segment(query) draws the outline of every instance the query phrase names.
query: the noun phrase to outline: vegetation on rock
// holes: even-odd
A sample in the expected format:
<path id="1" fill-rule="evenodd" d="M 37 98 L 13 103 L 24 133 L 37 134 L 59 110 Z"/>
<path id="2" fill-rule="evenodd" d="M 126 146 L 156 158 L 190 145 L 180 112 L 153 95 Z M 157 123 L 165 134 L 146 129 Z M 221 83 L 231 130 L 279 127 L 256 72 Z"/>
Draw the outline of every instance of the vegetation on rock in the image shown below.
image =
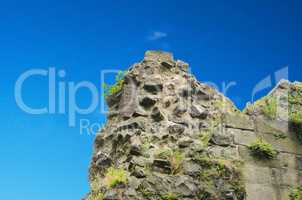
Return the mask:
<path id="1" fill-rule="evenodd" d="M 270 98 L 266 98 L 265 100 L 265 103 L 262 108 L 261 111 L 264 115 L 270 119 L 275 119 L 277 116 L 277 102 L 276 98 L 272 98 L 274 97 Z"/>
<path id="2" fill-rule="evenodd" d="M 116 186 L 120 184 L 126 184 L 127 182 L 127 175 L 125 170 L 116 168 L 110 167 L 107 171 L 105 175 L 104 182 L 107 187 L 107 188 L 111 188 Z"/>
<path id="3" fill-rule="evenodd" d="M 85 200 L 119 199 L 166 200 L 197 199 L 204 200 L 229 199 L 244 200 L 248 198 L 261 198 L 265 192 L 248 190 L 247 195 L 245 187 L 250 188 L 251 181 L 258 188 L 263 187 L 263 179 L 272 179 L 272 187 L 279 187 L 288 175 L 285 171 L 298 176 L 299 172 L 292 159 L 301 159 L 295 154 L 300 154 L 300 148 L 290 133 L 287 133 L 287 120 L 291 121 L 296 133 L 302 132 L 299 124 L 302 124 L 301 101 L 302 94 L 300 89 L 293 89 L 294 83 L 283 82 L 268 95 L 246 109 L 246 114 L 238 112 L 233 104 L 221 94 L 205 84 L 199 82 L 184 69 L 188 69 L 183 62 L 174 60 L 172 55 L 168 53 L 151 51 L 146 53 L 144 60 L 132 66 L 124 82 L 124 72 L 119 72 L 114 85 L 103 84 L 110 114 L 105 126 L 95 140 L 94 152 L 90 168 L 91 191 Z M 250 156 L 244 152 L 249 151 L 257 157 L 264 159 L 277 158 L 272 162 L 262 162 L 266 160 L 256 160 L 244 166 L 244 161 L 250 161 Z M 279 170 L 278 165 L 276 170 L 272 170 L 272 163 L 279 163 L 280 158 L 291 159 L 287 166 L 282 164 L 285 170 Z M 250 138 L 264 136 L 274 143 L 274 147 L 280 151 L 280 155 L 276 158 L 277 152 L 272 145 L 260 139 L 250 144 Z M 293 200 L 299 199 L 299 189 L 294 189 L 291 196 Z M 298 185 L 295 178 L 291 178 L 288 184 L 293 186 Z M 276 193 L 271 194 L 265 193 L 267 199 L 273 199 Z M 130 85 L 130 77 L 135 79 L 135 85 Z M 287 116 L 287 105 L 290 112 Z M 279 112 L 277 117 L 277 103 Z M 288 90 L 290 95 L 286 97 Z"/>
<path id="4" fill-rule="evenodd" d="M 161 195 L 160 196 L 160 200 L 177 200 L 178 199 L 178 195 L 171 192 L 169 192 L 169 193 Z"/>
<path id="5" fill-rule="evenodd" d="M 301 126 L 302 124 L 302 111 L 300 112 L 295 112 L 291 113 L 290 118 L 290 122 L 295 125 L 297 126 Z"/>
<path id="6" fill-rule="evenodd" d="M 176 174 L 180 172 L 182 165 L 184 157 L 182 153 L 181 152 L 177 150 L 173 150 L 169 148 L 162 148 L 164 149 L 159 149 L 155 156 L 157 158 L 164 159 L 169 161 L 171 165 L 171 174 Z"/>
<path id="7" fill-rule="evenodd" d="M 275 133 L 273 134 L 276 140 L 282 139 L 286 139 L 288 137 L 283 133 Z"/>
<path id="8" fill-rule="evenodd" d="M 289 200 L 301 200 L 302 198 L 302 187 L 298 187 L 298 188 L 291 189 L 290 192 L 289 196 Z"/>
<path id="9" fill-rule="evenodd" d="M 257 139 L 257 140 L 249 145 L 249 148 L 254 156 L 255 156 L 262 159 L 271 159 L 275 157 L 277 153 L 274 149 L 272 145 L 266 142 L 262 139 Z"/>
<path id="10" fill-rule="evenodd" d="M 120 70 L 119 70 L 116 76 L 115 77 L 115 84 L 112 85 L 105 83 L 102 84 L 102 88 L 104 91 L 104 93 L 105 97 L 111 95 L 112 95 L 118 92 L 122 89 L 124 82 L 124 77 L 126 74 L 126 72 L 124 72 Z"/>
<path id="11" fill-rule="evenodd" d="M 103 200 L 104 196 L 104 194 L 100 189 L 101 185 L 99 177 L 95 176 L 93 180 L 91 181 L 90 185 L 91 191 L 88 196 L 87 199 L 88 200 Z"/>
<path id="12" fill-rule="evenodd" d="M 86 200 L 103 200 L 104 198 L 104 194 L 100 191 L 92 191 L 88 196 Z"/>
<path id="13" fill-rule="evenodd" d="M 203 130 L 200 135 L 201 142 L 206 146 L 208 146 L 208 144 L 212 136 L 212 130 L 208 129 L 204 130 Z"/>
<path id="14" fill-rule="evenodd" d="M 238 160 L 230 160 L 214 158 L 210 158 L 207 156 L 196 156 L 194 159 L 202 168 L 199 175 L 199 179 L 203 182 L 205 182 L 210 189 L 215 187 L 215 182 L 220 179 L 226 180 L 224 184 L 229 186 L 234 192 L 238 200 L 239 199 L 244 199 L 245 195 L 245 186 L 241 169 L 242 165 L 242 162 Z M 209 199 L 209 193 L 205 192 L 200 195 L 204 197 L 200 199 Z"/>
<path id="15" fill-rule="evenodd" d="M 289 92 L 288 96 L 289 108 L 289 124 L 292 131 L 296 133 L 296 134 L 302 144 L 302 86 L 298 84 L 296 84 L 293 89 Z"/>

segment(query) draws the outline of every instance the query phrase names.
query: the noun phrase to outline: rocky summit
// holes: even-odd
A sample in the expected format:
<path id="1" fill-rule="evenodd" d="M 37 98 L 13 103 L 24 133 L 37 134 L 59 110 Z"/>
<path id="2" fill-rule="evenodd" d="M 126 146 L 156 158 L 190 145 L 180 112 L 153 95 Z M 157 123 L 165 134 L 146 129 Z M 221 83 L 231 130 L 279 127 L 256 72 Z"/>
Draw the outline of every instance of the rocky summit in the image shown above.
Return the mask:
<path id="1" fill-rule="evenodd" d="M 267 96 L 252 104 L 248 104 L 244 111 L 238 110 L 230 100 L 213 88 L 196 80 L 194 76 L 188 73 L 188 64 L 180 60 L 174 60 L 172 54 L 160 51 L 147 51 L 143 60 L 131 66 L 123 78 L 118 83 L 121 87 L 106 96 L 109 111 L 106 123 L 96 136 L 94 144 L 94 150 L 89 171 L 89 177 L 91 190 L 84 199 L 89 200 L 238 200 L 297 200 L 302 198 L 302 84 L 298 82 L 281 81 Z"/>

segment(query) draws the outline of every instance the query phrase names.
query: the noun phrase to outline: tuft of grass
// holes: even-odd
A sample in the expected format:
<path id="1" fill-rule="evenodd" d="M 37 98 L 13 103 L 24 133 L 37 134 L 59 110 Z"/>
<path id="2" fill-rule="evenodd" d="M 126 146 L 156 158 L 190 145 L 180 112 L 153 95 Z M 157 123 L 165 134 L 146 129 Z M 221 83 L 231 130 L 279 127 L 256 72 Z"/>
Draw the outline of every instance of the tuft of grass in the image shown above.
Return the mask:
<path id="1" fill-rule="evenodd" d="M 298 104 L 302 102 L 302 100 L 300 96 L 299 95 L 295 95 L 291 93 L 291 94 L 288 95 L 288 100 L 289 104 Z"/>
<path id="2" fill-rule="evenodd" d="M 171 155 L 173 154 L 173 150 L 169 148 L 162 148 L 158 149 L 155 153 L 155 157 L 160 159 L 164 159 L 168 160 Z"/>
<path id="3" fill-rule="evenodd" d="M 90 181 L 90 187 L 92 192 L 99 191 L 99 190 L 101 186 L 101 181 L 99 177 L 100 176 L 95 175 L 95 178 L 94 176 L 93 180 Z"/>
<path id="4" fill-rule="evenodd" d="M 290 114 L 290 122 L 294 124 L 301 125 L 302 125 L 302 112 L 294 112 Z"/>
<path id="5" fill-rule="evenodd" d="M 104 182 L 107 187 L 108 188 L 112 188 L 120 184 L 126 184 L 128 180 L 127 177 L 126 171 L 125 170 L 116 168 L 110 167 L 107 171 L 105 175 Z"/>
<path id="6" fill-rule="evenodd" d="M 208 146 L 208 144 L 212 136 L 212 131 L 208 129 L 206 130 L 204 130 L 200 135 L 201 142 L 206 146 Z"/>
<path id="7" fill-rule="evenodd" d="M 288 137 L 283 133 L 274 133 L 273 136 L 274 136 L 276 140 L 282 139 L 286 139 Z"/>
<path id="8" fill-rule="evenodd" d="M 177 200 L 178 199 L 178 195 L 174 193 L 170 192 L 169 193 L 162 195 L 160 195 L 160 200 Z"/>
<path id="9" fill-rule="evenodd" d="M 274 149 L 271 144 L 268 143 L 261 139 L 257 139 L 257 140 L 249 145 L 249 149 L 251 150 L 252 154 L 259 158 L 264 159 L 270 159 L 274 158 L 277 154 L 277 153 Z"/>
<path id="10" fill-rule="evenodd" d="M 120 69 L 115 77 L 115 84 L 112 85 L 105 83 L 102 84 L 102 88 L 104 91 L 104 93 L 105 97 L 108 96 L 112 95 L 120 91 L 122 88 L 124 84 L 124 76 L 125 76 L 127 72 L 124 72 L 122 71 Z"/>
<path id="11" fill-rule="evenodd" d="M 268 98 L 264 101 L 266 102 L 261 109 L 261 111 L 264 115 L 270 119 L 276 119 L 277 115 L 277 102 L 276 98 Z"/>
<path id="12" fill-rule="evenodd" d="M 172 168 L 172 174 L 176 174 L 180 172 L 182 165 L 184 157 L 182 153 L 178 151 L 174 151 L 170 159 L 170 161 Z"/>
<path id="13" fill-rule="evenodd" d="M 86 200 L 103 200 L 104 198 L 104 193 L 103 193 L 100 191 L 92 191 L 88 196 Z"/>
<path id="14" fill-rule="evenodd" d="M 292 200 L 301 200 L 302 198 L 302 187 L 297 187 L 299 188 L 295 188 L 290 190 L 289 199 Z"/>
<path id="15" fill-rule="evenodd" d="M 172 150 L 168 148 L 163 148 L 165 149 L 160 149 L 155 155 L 156 158 L 164 159 L 169 161 L 171 165 L 172 171 L 171 169 L 171 174 L 176 174 L 180 172 L 181 170 L 182 165 L 184 157 L 182 153 L 180 151 L 176 150 Z"/>
<path id="16" fill-rule="evenodd" d="M 245 195 L 245 184 L 243 180 L 242 169 L 243 162 L 239 160 L 228 160 L 216 158 L 211 158 L 205 155 L 195 156 L 194 161 L 198 163 L 202 168 L 199 174 L 198 178 L 208 186 L 211 188 L 215 188 L 215 181 L 222 179 L 225 181 L 224 184 L 228 184 L 235 192 L 237 198 L 242 200 Z M 201 193 L 200 199 L 210 199 L 207 193 Z"/>
<path id="17" fill-rule="evenodd" d="M 151 191 L 147 189 L 143 188 L 139 188 L 139 190 L 142 194 L 144 197 L 149 198 L 153 196 L 155 196 L 155 194 Z"/>

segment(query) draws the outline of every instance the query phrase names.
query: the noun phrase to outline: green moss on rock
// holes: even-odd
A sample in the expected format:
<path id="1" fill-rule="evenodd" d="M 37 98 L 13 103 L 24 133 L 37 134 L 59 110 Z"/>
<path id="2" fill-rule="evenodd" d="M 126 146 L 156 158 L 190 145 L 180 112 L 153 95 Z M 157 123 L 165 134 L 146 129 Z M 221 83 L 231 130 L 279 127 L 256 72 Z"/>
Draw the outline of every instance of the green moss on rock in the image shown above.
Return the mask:
<path id="1" fill-rule="evenodd" d="M 124 77 L 126 74 L 126 72 L 121 71 L 120 69 L 115 77 L 115 83 L 112 85 L 105 83 L 102 84 L 102 88 L 104 91 L 104 93 L 105 97 L 111 95 L 118 93 L 122 88 L 124 84 Z"/>
<path id="2" fill-rule="evenodd" d="M 104 193 L 103 193 L 100 191 L 94 191 L 90 192 L 90 193 L 86 199 L 87 200 L 103 200 L 104 198 Z"/>
<path id="3" fill-rule="evenodd" d="M 161 194 L 160 196 L 160 200 L 177 200 L 178 199 L 178 195 L 174 193 L 170 192 L 166 194 Z"/>
<path id="4" fill-rule="evenodd" d="M 289 199 L 290 200 L 301 200 L 302 198 L 302 187 L 297 187 L 299 188 L 294 188 L 290 190 Z"/>
<path id="5" fill-rule="evenodd" d="M 199 174 L 199 178 L 201 182 L 204 182 L 207 186 L 209 191 L 213 191 L 217 190 L 216 185 L 217 181 L 222 180 L 224 181 L 224 185 L 234 192 L 236 198 L 241 200 L 245 198 L 246 191 L 245 190 L 245 185 L 241 169 L 242 165 L 242 162 L 235 160 L 228 160 L 215 158 L 211 158 L 207 156 L 197 156 L 193 159 L 202 167 L 202 169 Z M 205 192 L 199 195 L 203 198 L 200 199 L 211 199 L 208 195 L 214 192 L 209 192 L 208 193 L 206 189 Z M 217 198 L 224 198 L 222 194 L 218 194 Z"/>
<path id="6" fill-rule="evenodd" d="M 116 186 L 120 184 L 126 184 L 127 182 L 127 175 L 125 170 L 116 168 L 110 167 L 107 171 L 105 175 L 104 182 L 107 187 L 107 188 L 111 188 Z"/>
<path id="7" fill-rule="evenodd" d="M 156 152 L 155 157 L 160 159 L 164 159 L 169 161 L 171 165 L 171 174 L 176 174 L 180 172 L 182 167 L 183 159 L 184 161 L 184 156 L 181 152 L 177 150 L 173 150 L 169 148 L 162 148 L 164 149 L 160 149 Z"/>
<path id="8" fill-rule="evenodd" d="M 252 154 L 258 158 L 263 159 L 270 159 L 274 158 L 277 154 L 277 153 L 274 149 L 272 145 L 266 142 L 262 139 L 258 139 L 249 145 L 249 149 L 251 150 Z"/>
<path id="9" fill-rule="evenodd" d="M 261 110 L 262 114 L 263 114 L 270 119 L 276 119 L 277 115 L 277 101 L 275 97 L 270 97 L 272 98 L 267 98 L 265 99 L 265 103 L 262 107 Z"/>

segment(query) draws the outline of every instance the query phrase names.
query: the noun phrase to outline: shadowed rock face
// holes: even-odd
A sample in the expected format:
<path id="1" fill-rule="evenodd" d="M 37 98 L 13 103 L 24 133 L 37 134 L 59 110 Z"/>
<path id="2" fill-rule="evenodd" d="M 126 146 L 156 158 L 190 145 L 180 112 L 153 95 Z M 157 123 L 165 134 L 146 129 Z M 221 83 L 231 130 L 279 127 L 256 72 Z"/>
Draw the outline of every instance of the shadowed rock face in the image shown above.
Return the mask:
<path id="1" fill-rule="evenodd" d="M 285 99 L 279 102 L 280 111 L 273 119 L 261 110 L 268 103 L 259 103 L 247 108 L 244 113 L 237 110 L 231 101 L 212 88 L 197 81 L 192 75 L 188 74 L 188 64 L 179 60 L 175 61 L 170 53 L 157 51 L 147 51 L 143 60 L 130 68 L 121 91 L 107 98 L 109 109 L 108 120 L 104 127 L 96 137 L 89 175 L 92 190 L 85 199 L 92 199 L 97 194 L 101 194 L 102 199 L 127 199 L 131 200 L 152 199 L 166 200 L 180 199 L 213 200 L 220 199 L 231 200 L 250 199 L 281 200 L 288 199 L 288 192 L 290 187 L 296 187 L 302 184 L 302 147 L 298 141 L 299 125 L 294 131 L 286 125 L 290 124 L 284 116 L 286 106 Z M 250 154 L 248 145 L 260 137 L 271 143 L 278 153 L 277 157 L 271 160 L 262 160 L 254 157 Z M 284 96 L 285 91 L 289 91 L 299 103 L 293 101 L 290 107 L 292 112 L 301 112 L 301 104 L 300 90 L 296 91 L 297 84 L 283 82 L 267 97 Z M 115 180 L 112 174 L 107 173 L 109 168 L 122 170 L 126 177 L 126 181 L 117 181 L 113 186 L 107 183 Z"/>

